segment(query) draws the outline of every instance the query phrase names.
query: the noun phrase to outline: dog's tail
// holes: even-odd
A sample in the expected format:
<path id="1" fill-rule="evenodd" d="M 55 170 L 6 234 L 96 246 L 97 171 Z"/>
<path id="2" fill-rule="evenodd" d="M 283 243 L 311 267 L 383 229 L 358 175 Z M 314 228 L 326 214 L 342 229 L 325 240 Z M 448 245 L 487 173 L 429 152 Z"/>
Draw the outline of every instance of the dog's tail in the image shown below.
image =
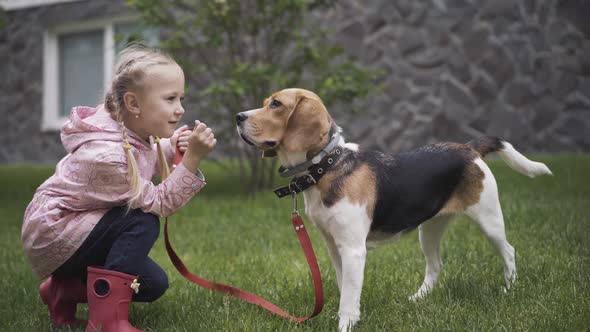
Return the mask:
<path id="1" fill-rule="evenodd" d="M 483 136 L 466 143 L 472 148 L 479 153 L 482 157 L 491 152 L 497 152 L 500 156 L 511 168 L 520 173 L 530 177 L 535 177 L 539 175 L 547 174 L 552 175 L 552 173 L 548 167 L 543 163 L 532 161 L 527 158 L 516 150 L 510 143 L 497 137 L 489 136 Z"/>

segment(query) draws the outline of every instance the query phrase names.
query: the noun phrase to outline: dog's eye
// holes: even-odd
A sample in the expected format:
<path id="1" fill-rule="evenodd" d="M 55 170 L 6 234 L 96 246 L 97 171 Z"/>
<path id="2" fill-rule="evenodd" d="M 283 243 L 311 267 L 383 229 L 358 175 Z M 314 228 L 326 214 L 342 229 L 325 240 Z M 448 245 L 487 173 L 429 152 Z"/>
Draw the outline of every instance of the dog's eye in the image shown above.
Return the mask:
<path id="1" fill-rule="evenodd" d="M 276 100 L 272 100 L 271 104 L 270 102 L 270 107 L 273 108 L 277 108 L 283 105 L 282 104 L 280 101 Z"/>

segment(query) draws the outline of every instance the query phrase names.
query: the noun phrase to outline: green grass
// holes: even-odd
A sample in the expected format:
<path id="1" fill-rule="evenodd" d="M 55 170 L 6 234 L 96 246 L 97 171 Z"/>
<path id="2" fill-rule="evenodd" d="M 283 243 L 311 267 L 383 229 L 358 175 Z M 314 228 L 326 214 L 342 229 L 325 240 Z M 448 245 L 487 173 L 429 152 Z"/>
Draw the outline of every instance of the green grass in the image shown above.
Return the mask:
<path id="1" fill-rule="evenodd" d="M 443 260 L 445 264 L 438 287 L 423 301 L 412 303 L 406 299 L 420 287 L 425 263 L 414 231 L 399 242 L 369 252 L 361 303 L 362 318 L 357 331 L 581 331 L 590 328 L 590 155 L 538 157 L 554 171 L 555 176 L 530 179 L 514 172 L 498 160 L 489 161 L 498 181 L 509 241 L 516 248 L 519 279 L 514 289 L 507 294 L 502 291 L 503 281 L 501 260 L 474 224 L 462 218 L 451 225 L 443 241 Z M 233 193 L 238 187 L 237 180 L 227 176 L 213 164 L 206 164 L 205 171 L 209 184 L 190 204 L 170 220 L 173 246 L 192 271 L 204 277 L 231 284 L 263 296 L 296 315 L 308 315 L 313 305 L 313 291 L 309 272 L 290 223 L 290 199 L 278 200 L 269 192 L 254 198 L 245 198 Z M 165 252 L 162 235 L 150 254 L 168 272 L 171 287 L 163 297 L 154 303 L 132 305 L 130 319 L 136 327 L 150 331 L 324 331 L 337 329 L 338 292 L 333 270 L 318 232 L 306 218 L 323 275 L 326 301 L 324 310 L 319 316 L 304 324 L 295 324 L 240 301 L 193 285 L 183 279 L 172 266 Z M 38 280 L 34 279 L 21 249 L 20 230 L 23 212 L 36 187 L 53 172 L 52 168 L 24 167 L 0 167 L 0 214 L 3 230 L 0 234 L 0 331 L 51 331 L 48 315 L 38 296 Z M 87 316 L 87 306 L 79 305 L 78 316 Z"/>

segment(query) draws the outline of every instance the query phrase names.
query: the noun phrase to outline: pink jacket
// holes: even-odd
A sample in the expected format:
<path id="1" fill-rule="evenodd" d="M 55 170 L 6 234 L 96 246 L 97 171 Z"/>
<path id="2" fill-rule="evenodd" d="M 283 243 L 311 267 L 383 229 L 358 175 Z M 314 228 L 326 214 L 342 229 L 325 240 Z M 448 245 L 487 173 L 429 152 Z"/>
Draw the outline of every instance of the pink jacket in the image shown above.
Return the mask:
<path id="1" fill-rule="evenodd" d="M 127 175 L 127 160 L 122 141 L 122 135 L 118 124 L 101 105 L 96 108 L 84 107 L 74 107 L 69 118 L 62 128 L 61 135 L 62 142 L 68 153 L 57 165 L 55 173 L 38 188 L 31 202 L 25 211 L 21 236 L 24 250 L 32 266 L 34 274 L 40 278 L 48 276 L 74 254 L 99 220 L 111 208 L 125 205 L 130 196 Z M 181 162 L 173 171 L 168 178 L 158 185 L 151 182 L 151 178 L 159 174 L 155 144 L 149 144 L 127 129 L 129 143 L 137 162 L 141 177 L 142 196 L 136 205 L 130 207 L 160 216 L 169 216 L 187 203 L 205 184 L 204 180 L 186 169 Z M 168 139 L 161 139 L 161 143 L 170 164 L 174 152 Z"/>

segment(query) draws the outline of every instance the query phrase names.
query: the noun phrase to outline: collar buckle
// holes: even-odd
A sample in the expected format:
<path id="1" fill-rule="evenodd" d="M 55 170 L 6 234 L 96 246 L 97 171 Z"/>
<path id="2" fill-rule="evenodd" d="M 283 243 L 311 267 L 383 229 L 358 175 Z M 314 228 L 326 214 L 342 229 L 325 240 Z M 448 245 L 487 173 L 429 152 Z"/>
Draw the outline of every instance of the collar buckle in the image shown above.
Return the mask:
<path id="1" fill-rule="evenodd" d="M 294 194 L 304 191 L 303 190 L 295 181 L 293 181 L 289 183 L 288 188 L 291 193 Z"/>
<path id="2" fill-rule="evenodd" d="M 310 174 L 305 174 L 307 175 L 302 176 L 308 184 L 312 185 L 317 183 L 316 179 Z"/>

